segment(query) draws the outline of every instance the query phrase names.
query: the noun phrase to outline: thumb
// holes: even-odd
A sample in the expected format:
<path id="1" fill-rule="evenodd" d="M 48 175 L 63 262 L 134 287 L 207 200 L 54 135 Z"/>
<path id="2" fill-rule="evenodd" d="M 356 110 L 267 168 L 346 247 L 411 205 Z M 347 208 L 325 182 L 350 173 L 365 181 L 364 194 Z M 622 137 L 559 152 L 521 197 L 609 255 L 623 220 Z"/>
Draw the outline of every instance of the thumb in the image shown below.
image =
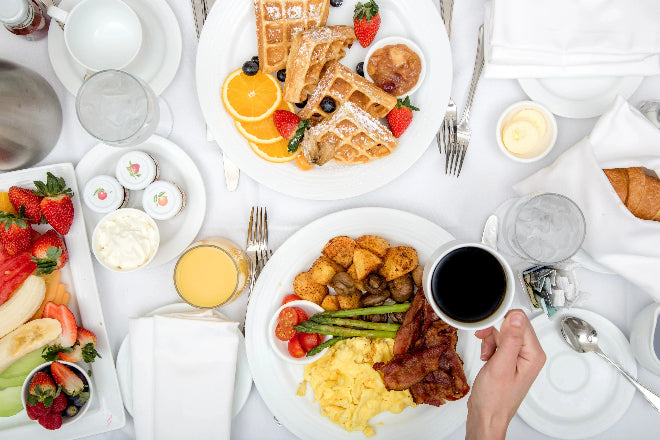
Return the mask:
<path id="1" fill-rule="evenodd" d="M 491 359 L 501 374 L 515 375 L 518 358 L 524 344 L 524 319 L 523 312 L 519 311 L 512 311 L 506 317 L 500 329 L 499 345 L 496 352 Z"/>

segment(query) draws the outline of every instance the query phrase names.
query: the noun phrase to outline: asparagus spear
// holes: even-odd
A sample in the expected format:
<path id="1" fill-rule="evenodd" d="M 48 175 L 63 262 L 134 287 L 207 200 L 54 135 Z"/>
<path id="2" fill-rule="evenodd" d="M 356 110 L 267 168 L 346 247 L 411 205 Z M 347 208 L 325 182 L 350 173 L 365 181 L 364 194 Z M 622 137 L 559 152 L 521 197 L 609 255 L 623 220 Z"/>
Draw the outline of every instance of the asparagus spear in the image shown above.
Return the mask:
<path id="1" fill-rule="evenodd" d="M 327 335 L 353 337 L 384 338 L 394 338 L 396 335 L 396 331 L 374 330 L 362 330 L 330 325 L 319 324 L 312 321 L 306 321 L 293 327 L 302 333 L 314 333 Z"/>
<path id="2" fill-rule="evenodd" d="M 383 330 L 396 332 L 399 328 L 401 324 L 391 323 L 382 323 L 359 320 L 339 318 L 335 318 L 324 316 L 322 314 L 319 314 L 312 316 L 311 321 L 321 324 L 337 325 L 341 326 L 365 329 Z"/>
<path id="3" fill-rule="evenodd" d="M 346 337 L 336 336 L 332 338 L 313 348 L 308 352 L 306 356 L 313 356 L 319 353 L 326 348 L 336 344 L 338 342 L 342 340 L 347 339 Z"/>
<path id="4" fill-rule="evenodd" d="M 349 317 L 367 315 L 391 313 L 405 312 L 410 308 L 410 303 L 402 303 L 396 304 L 379 306 L 362 308 L 323 312 L 313 316 L 330 317 L 334 318 Z"/>

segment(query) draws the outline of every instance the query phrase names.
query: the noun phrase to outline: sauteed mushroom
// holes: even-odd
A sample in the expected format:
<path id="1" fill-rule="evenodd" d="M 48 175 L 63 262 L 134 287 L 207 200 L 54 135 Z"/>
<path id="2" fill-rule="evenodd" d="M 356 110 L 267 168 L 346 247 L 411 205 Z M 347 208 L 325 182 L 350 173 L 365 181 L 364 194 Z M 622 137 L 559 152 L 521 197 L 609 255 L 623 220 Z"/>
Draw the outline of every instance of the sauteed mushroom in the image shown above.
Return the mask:
<path id="1" fill-rule="evenodd" d="M 395 323 L 397 323 L 402 324 L 405 316 L 405 312 L 398 312 L 396 313 L 389 313 L 389 319 L 390 319 Z"/>
<path id="2" fill-rule="evenodd" d="M 389 290 L 385 289 L 379 293 L 367 293 L 361 297 L 361 301 L 363 305 L 367 307 L 374 306 L 382 305 L 385 300 L 389 298 L 390 294 Z"/>
<path id="3" fill-rule="evenodd" d="M 350 295 L 356 292 L 356 288 L 353 279 L 345 272 L 337 272 L 333 277 L 329 285 L 329 286 L 333 288 L 337 294 L 344 295 Z"/>
<path id="4" fill-rule="evenodd" d="M 403 302 L 408 300 L 412 295 L 414 286 L 413 281 L 412 275 L 408 273 L 404 275 L 394 279 L 388 282 L 387 285 L 390 291 L 392 299 L 398 302 Z"/>
<path id="5" fill-rule="evenodd" d="M 378 294 L 382 292 L 387 289 L 387 284 L 384 278 L 374 273 L 370 273 L 364 281 L 364 287 L 366 291 L 372 294 Z"/>

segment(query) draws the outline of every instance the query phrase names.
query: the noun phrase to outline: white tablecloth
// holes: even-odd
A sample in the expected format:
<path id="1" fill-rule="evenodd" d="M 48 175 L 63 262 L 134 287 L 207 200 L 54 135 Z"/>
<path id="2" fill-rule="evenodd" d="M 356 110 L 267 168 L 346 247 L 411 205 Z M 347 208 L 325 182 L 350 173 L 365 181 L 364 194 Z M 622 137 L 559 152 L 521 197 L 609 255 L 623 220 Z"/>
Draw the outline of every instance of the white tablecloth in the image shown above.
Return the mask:
<path id="1" fill-rule="evenodd" d="M 291 198 L 259 185 L 242 172 L 238 191 L 231 193 L 225 189 L 220 150 L 217 145 L 206 141 L 204 120 L 197 101 L 194 74 L 197 42 L 189 0 L 167 0 L 178 18 L 183 38 L 183 54 L 180 68 L 173 82 L 162 95 L 172 108 L 174 125 L 170 139 L 187 151 L 199 168 L 207 186 L 208 208 L 199 238 L 221 235 L 243 244 L 251 205 L 268 206 L 270 242 L 274 250 L 303 225 L 332 212 L 352 207 L 381 206 L 406 210 L 434 221 L 458 238 L 479 241 L 484 222 L 501 201 L 514 195 L 511 185 L 552 162 L 565 150 L 590 132 L 596 119 L 579 120 L 558 118 L 559 133 L 555 149 L 542 161 L 532 164 L 514 163 L 502 155 L 495 142 L 495 125 L 500 112 L 511 103 L 526 98 L 516 81 L 481 79 L 471 114 L 472 140 L 460 179 L 444 175 L 444 160 L 433 143 L 422 157 L 408 171 L 385 187 L 364 196 L 333 202 L 316 202 Z M 99 292 L 114 355 L 127 333 L 128 318 L 142 315 L 160 306 L 179 301 L 171 281 L 174 265 L 173 261 L 161 267 L 118 276 L 94 262 Z M 48 60 L 47 41 L 29 42 L 0 30 L 0 57 L 27 66 L 43 75 L 55 89 L 63 107 L 64 124 L 60 139 L 53 151 L 40 163 L 77 162 L 96 142 L 80 126 L 75 115 L 74 100 L 57 78 Z M 601 314 L 613 322 L 628 336 L 634 316 L 651 301 L 649 296 L 619 277 L 580 270 L 578 276 L 583 290 L 591 292 L 591 297 L 584 307 Z M 454 81 L 451 94 L 462 112 L 473 68 L 478 26 L 483 22 L 483 2 L 479 0 L 462 0 L 456 2 L 452 27 L 452 48 L 454 60 Z M 285 428 L 277 426 L 254 386 L 246 405 L 233 421 L 232 439 L 290 439 L 294 436 Z M 655 439 L 660 429 L 660 417 L 638 393 L 625 416 L 599 439 Z M 644 99 L 660 98 L 660 77 L 646 78 L 630 101 L 635 104 Z M 510 439 L 546 439 L 517 416 L 511 423 L 508 433 Z M 93 437 L 97 439 L 132 439 L 134 435 L 132 420 L 129 415 L 124 429 Z M 246 296 L 221 310 L 233 319 L 242 320 L 246 305 Z M 660 392 L 660 379 L 640 366 L 639 379 Z M 450 438 L 454 440 L 464 438 L 464 428 L 459 428 Z M 437 102 L 437 111 L 444 114 L 446 102 Z"/>

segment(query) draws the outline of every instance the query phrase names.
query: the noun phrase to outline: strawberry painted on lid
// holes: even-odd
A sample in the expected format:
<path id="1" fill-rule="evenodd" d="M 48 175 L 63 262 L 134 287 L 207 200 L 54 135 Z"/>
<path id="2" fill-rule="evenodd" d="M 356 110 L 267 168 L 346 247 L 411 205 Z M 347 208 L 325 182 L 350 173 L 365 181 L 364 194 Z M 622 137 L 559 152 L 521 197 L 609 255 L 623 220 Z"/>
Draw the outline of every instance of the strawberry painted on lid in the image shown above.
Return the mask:
<path id="1" fill-rule="evenodd" d="M 163 181 L 156 181 L 147 187 L 144 191 L 142 198 L 143 209 L 148 215 L 157 220 L 167 220 L 172 218 L 179 214 L 183 209 L 185 205 L 185 196 L 182 190 L 177 186 L 169 182 Z"/>
<path id="2" fill-rule="evenodd" d="M 107 213 L 125 206 L 128 201 L 128 192 L 114 177 L 106 175 L 99 175 L 90 179 L 85 186 L 83 192 L 83 198 L 86 205 L 93 211 L 99 213 Z"/>
<path id="3" fill-rule="evenodd" d="M 145 188 L 151 183 L 158 179 L 159 171 L 159 166 L 155 159 L 149 154 L 139 151 L 131 151 L 121 156 L 117 163 L 115 173 L 118 181 L 126 188 L 130 190 L 141 190 Z"/>

